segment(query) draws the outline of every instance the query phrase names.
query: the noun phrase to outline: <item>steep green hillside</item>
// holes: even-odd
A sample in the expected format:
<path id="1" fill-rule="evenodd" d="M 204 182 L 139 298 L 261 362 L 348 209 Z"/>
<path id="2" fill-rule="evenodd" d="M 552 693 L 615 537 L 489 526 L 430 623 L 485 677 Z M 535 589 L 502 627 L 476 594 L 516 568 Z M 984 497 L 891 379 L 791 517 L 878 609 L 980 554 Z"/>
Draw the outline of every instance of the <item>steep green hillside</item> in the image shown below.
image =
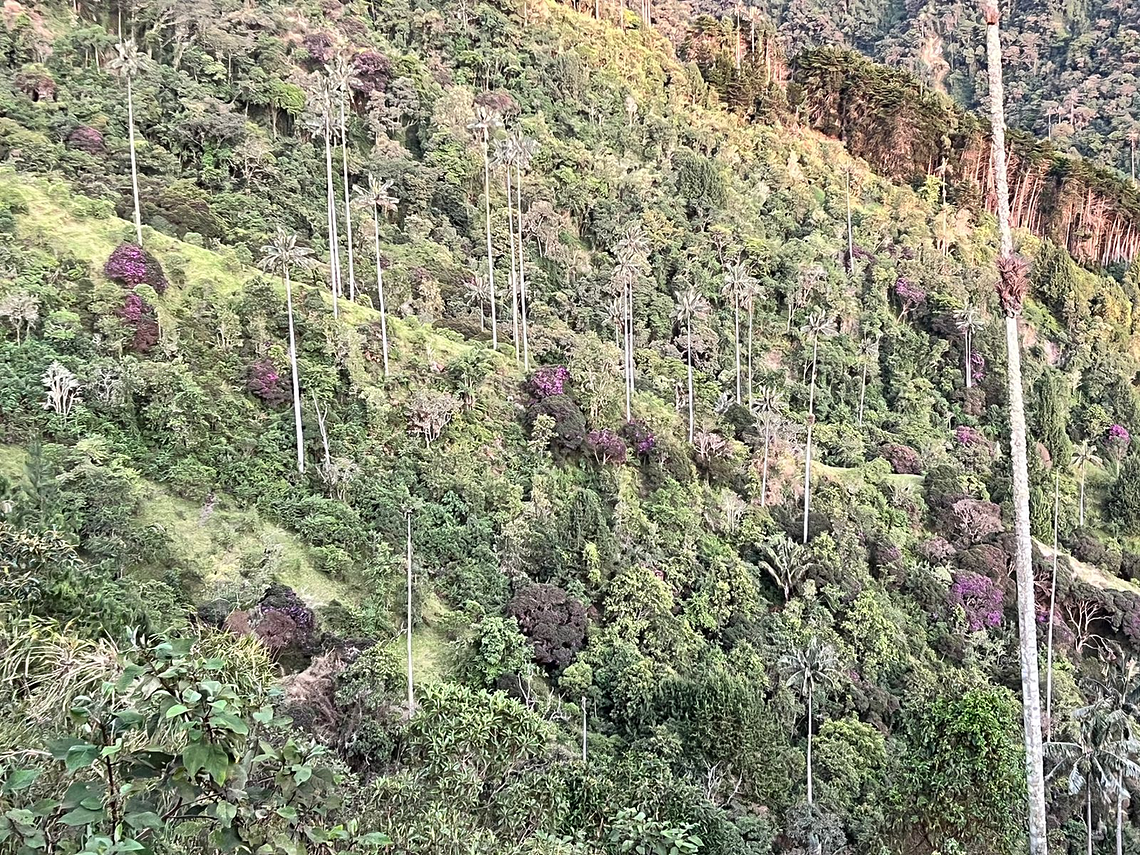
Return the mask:
<path id="1" fill-rule="evenodd" d="M 980 199 L 890 180 L 902 177 L 802 124 L 750 121 L 723 106 L 710 64 L 680 63 L 666 39 L 626 8 L 623 27 L 559 5 L 304 3 L 197 1 L 181 4 L 6 4 L 0 40 L 0 683 L 0 851 L 517 853 L 1022 852 L 1025 790 L 1011 552 L 1005 349 L 995 291 L 996 228 Z M 1081 268 L 1065 249 L 1022 231 L 1016 241 L 1034 267 L 1022 328 L 1041 645 L 1048 636 L 1054 525 L 1060 539 L 1049 724 L 1052 739 L 1106 743 L 1123 718 L 1073 717 L 1094 700 L 1107 711 L 1140 641 L 1140 462 L 1128 433 L 1139 425 L 1136 263 Z M 1126 792 L 1105 778 L 1069 791 L 1067 770 L 1050 779 L 1051 845 L 1060 851 L 1093 843 L 1112 848 L 1120 799 L 1125 850 L 1140 848 Z M 134 220 L 130 116 L 134 115 L 141 249 Z M 773 104 L 795 104 L 802 94 L 768 83 Z"/>

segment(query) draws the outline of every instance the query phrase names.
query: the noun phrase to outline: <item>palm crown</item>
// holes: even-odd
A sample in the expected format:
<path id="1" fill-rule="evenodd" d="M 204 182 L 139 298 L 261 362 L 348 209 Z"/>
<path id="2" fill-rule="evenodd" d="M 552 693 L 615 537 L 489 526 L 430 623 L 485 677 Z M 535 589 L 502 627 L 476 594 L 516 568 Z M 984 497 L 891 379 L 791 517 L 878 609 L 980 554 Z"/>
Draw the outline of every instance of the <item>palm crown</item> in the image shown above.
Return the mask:
<path id="1" fill-rule="evenodd" d="M 381 181 L 374 175 L 370 175 L 366 186 L 356 186 L 354 192 L 359 203 L 367 207 L 390 214 L 396 210 L 399 204 L 400 199 L 391 193 L 392 180 Z"/>
<path id="2" fill-rule="evenodd" d="M 285 274 L 289 269 L 307 267 L 311 262 L 311 249 L 297 245 L 297 237 L 295 233 L 288 232 L 284 227 L 278 226 L 273 239 L 267 244 L 262 247 L 262 256 L 258 264 L 261 269 L 269 271 L 279 271 Z"/>
<path id="3" fill-rule="evenodd" d="M 133 38 L 116 44 L 116 55 L 108 64 L 108 68 L 117 74 L 130 79 L 138 75 L 142 64 L 142 58 Z"/>
<path id="4" fill-rule="evenodd" d="M 684 323 L 689 323 L 696 317 L 700 317 L 709 310 L 709 304 L 706 298 L 694 287 L 691 286 L 676 294 L 676 303 L 675 318 Z"/>

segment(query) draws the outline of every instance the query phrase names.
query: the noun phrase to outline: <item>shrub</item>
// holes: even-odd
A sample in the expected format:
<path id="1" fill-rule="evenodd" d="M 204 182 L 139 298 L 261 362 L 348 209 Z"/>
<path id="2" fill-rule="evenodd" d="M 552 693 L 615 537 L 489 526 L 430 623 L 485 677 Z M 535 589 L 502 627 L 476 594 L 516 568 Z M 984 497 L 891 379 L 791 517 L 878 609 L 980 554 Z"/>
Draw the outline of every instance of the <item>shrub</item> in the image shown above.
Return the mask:
<path id="1" fill-rule="evenodd" d="M 305 35 L 302 40 L 302 46 L 314 63 L 322 66 L 327 64 L 333 57 L 335 42 L 332 36 L 327 33 L 319 32 Z"/>
<path id="2" fill-rule="evenodd" d="M 270 405 L 276 406 L 285 402 L 289 396 L 282 382 L 282 377 L 276 368 L 270 360 L 263 358 L 252 364 L 248 370 L 246 385 L 247 390 Z"/>
<path id="3" fill-rule="evenodd" d="M 920 286 L 903 277 L 899 277 L 896 281 L 893 290 L 901 305 L 903 315 L 908 314 L 925 301 L 927 296 L 926 291 Z"/>
<path id="4" fill-rule="evenodd" d="M 133 330 L 133 334 L 130 347 L 136 353 L 148 353 L 159 340 L 159 327 L 154 310 L 138 294 L 130 293 L 118 313 L 127 326 Z"/>
<path id="5" fill-rule="evenodd" d="M 881 454 L 890 464 L 894 472 L 898 474 L 921 474 L 922 468 L 917 451 L 907 446 L 899 444 L 887 444 L 882 447 Z"/>
<path id="6" fill-rule="evenodd" d="M 133 243 L 122 243 L 112 252 L 104 266 L 104 273 L 108 278 L 129 288 L 144 284 L 150 285 L 159 294 L 163 294 L 168 286 L 168 281 L 158 260 L 144 249 Z"/>
<path id="7" fill-rule="evenodd" d="M 627 451 L 624 441 L 610 429 L 592 430 L 586 438 L 586 448 L 599 464 L 610 464 L 619 465 L 626 461 Z"/>
<path id="8" fill-rule="evenodd" d="M 105 146 L 103 134 L 93 127 L 85 126 L 78 126 L 69 133 L 66 139 L 67 145 L 74 149 L 86 152 L 93 155 L 103 153 Z"/>
<path id="9" fill-rule="evenodd" d="M 1133 457 L 1123 467 L 1119 476 L 1111 487 L 1107 504 L 1108 517 L 1116 520 L 1130 533 L 1140 532 L 1140 458 Z"/>
<path id="10" fill-rule="evenodd" d="M 966 615 L 967 625 L 971 632 L 999 626 L 1003 615 L 1003 592 L 991 578 L 968 571 L 954 573 L 954 580 L 946 599 L 951 607 L 962 607 Z"/>
<path id="11" fill-rule="evenodd" d="M 509 604 L 510 612 L 517 620 L 521 630 L 530 640 L 534 647 L 534 658 L 542 665 L 551 666 L 560 671 L 567 667 L 576 653 L 584 645 L 587 620 L 585 607 L 562 589 L 552 584 L 532 584 L 520 591 Z"/>
<path id="12" fill-rule="evenodd" d="M 657 456 L 659 452 L 658 442 L 656 437 L 642 421 L 632 421 L 627 423 L 622 427 L 621 434 L 632 449 L 634 454 L 640 458 L 645 459 Z"/>
<path id="13" fill-rule="evenodd" d="M 562 396 L 566 394 L 566 386 L 570 379 L 570 372 L 565 366 L 543 366 L 534 372 L 527 385 L 529 393 L 536 399 L 544 399 L 556 396 Z"/>
<path id="14" fill-rule="evenodd" d="M 352 60 L 354 74 L 353 89 L 361 94 L 366 98 L 375 92 L 384 91 L 391 76 L 393 62 L 382 54 L 372 50 L 365 50 L 355 55 Z"/>
<path id="15" fill-rule="evenodd" d="M 573 399 L 566 395 L 557 394 L 535 401 L 528 409 L 528 416 L 532 427 L 538 417 L 544 415 L 549 417 L 553 422 L 553 435 L 551 439 L 552 446 L 564 451 L 573 451 L 581 446 L 586 434 L 586 417 Z"/>

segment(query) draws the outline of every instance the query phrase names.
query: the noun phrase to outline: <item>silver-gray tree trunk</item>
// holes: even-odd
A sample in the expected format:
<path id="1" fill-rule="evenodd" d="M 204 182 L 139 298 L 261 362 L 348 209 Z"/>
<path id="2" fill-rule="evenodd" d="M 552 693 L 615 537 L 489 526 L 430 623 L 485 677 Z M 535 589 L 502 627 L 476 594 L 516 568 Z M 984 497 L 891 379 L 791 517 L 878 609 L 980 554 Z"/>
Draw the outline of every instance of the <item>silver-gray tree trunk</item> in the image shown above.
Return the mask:
<path id="1" fill-rule="evenodd" d="M 339 317 L 340 267 L 338 240 L 337 230 L 335 197 L 333 179 L 331 145 L 331 114 L 326 111 L 325 118 L 325 133 L 326 187 L 326 202 L 328 213 L 328 236 L 330 260 L 330 281 L 332 296 L 334 319 Z"/>
<path id="2" fill-rule="evenodd" d="M 1055 497 L 1053 517 L 1053 545 L 1047 638 L 1046 689 L 1046 703 L 1045 722 L 1046 734 L 1051 737 L 1052 719 L 1053 648 L 1058 559 L 1059 531 L 1059 468 L 1055 475 Z"/>
<path id="3" fill-rule="evenodd" d="M 813 353 L 811 371 L 811 382 L 809 396 L 809 407 L 806 430 L 804 482 L 804 503 L 803 544 L 807 545 L 809 536 L 810 492 L 810 481 L 812 446 L 812 437 L 814 421 L 814 391 L 816 378 L 818 337 L 813 335 Z"/>
<path id="4" fill-rule="evenodd" d="M 497 351 L 498 338 L 497 321 L 496 294 L 494 280 L 494 270 L 491 219 L 490 188 L 490 172 L 487 133 L 486 130 L 482 146 L 484 165 L 485 228 L 490 304 L 490 310 L 492 333 L 492 347 Z"/>
<path id="5" fill-rule="evenodd" d="M 525 272 L 525 262 L 521 187 L 522 183 L 521 167 L 516 161 L 516 178 L 515 187 L 517 202 L 518 254 L 519 289 L 522 335 L 524 370 L 529 371 L 529 326 L 527 310 L 527 294 Z M 508 195 L 508 207 L 511 202 Z"/>
<path id="6" fill-rule="evenodd" d="M 1024 730 L 1028 799 L 1028 839 L 1030 855 L 1046 855 L 1048 848 L 1046 818 L 1035 600 L 1031 555 L 1026 427 L 1020 359 L 1020 342 L 1016 311 L 1007 311 L 1005 322 L 1006 328 L 1015 540 L 1015 554 Z M 987 25 L 987 50 L 992 132 L 992 161 L 997 200 L 1002 259 L 1011 259 L 1013 251 L 1005 144 L 1005 124 L 999 10 L 984 0 Z"/>
<path id="7" fill-rule="evenodd" d="M 412 550 L 411 527 L 411 515 L 409 511 L 407 518 L 406 562 L 407 614 L 406 640 L 407 648 L 407 687 L 409 716 L 413 712 L 415 707 L 413 683 L 412 614 L 412 593 L 413 589 L 412 576 Z"/>
<path id="8" fill-rule="evenodd" d="M 356 289 L 354 263 L 354 250 L 352 230 L 348 165 L 348 143 L 347 138 L 344 100 L 348 95 L 342 92 L 339 111 L 342 158 L 344 208 L 346 223 L 346 242 L 348 259 L 349 289 L 350 301 L 356 301 Z"/>
<path id="9" fill-rule="evenodd" d="M 295 436 L 296 440 L 298 472 L 303 474 L 305 470 L 304 447 L 300 392 L 299 387 L 299 376 L 295 335 L 293 306 L 291 292 L 291 282 L 287 265 L 283 270 L 283 277 L 286 290 L 289 343 L 289 355 L 291 370 L 292 387 L 295 423 Z"/>
<path id="10" fill-rule="evenodd" d="M 691 445 L 694 438 L 694 391 L 692 357 L 692 349 L 691 318 L 687 322 L 687 374 L 688 396 L 688 440 Z"/>
<path id="11" fill-rule="evenodd" d="M 126 78 L 127 88 L 129 146 L 133 195 L 134 219 L 137 243 L 141 248 L 142 242 L 140 204 L 140 198 L 137 174 L 136 147 L 134 128 L 133 99 L 132 77 L 128 74 Z"/>
<path id="12" fill-rule="evenodd" d="M 374 204 L 375 252 L 375 256 L 377 276 L 378 306 L 381 317 L 381 326 L 384 376 L 389 376 L 389 349 L 386 318 L 386 306 L 380 250 L 378 209 Z"/>

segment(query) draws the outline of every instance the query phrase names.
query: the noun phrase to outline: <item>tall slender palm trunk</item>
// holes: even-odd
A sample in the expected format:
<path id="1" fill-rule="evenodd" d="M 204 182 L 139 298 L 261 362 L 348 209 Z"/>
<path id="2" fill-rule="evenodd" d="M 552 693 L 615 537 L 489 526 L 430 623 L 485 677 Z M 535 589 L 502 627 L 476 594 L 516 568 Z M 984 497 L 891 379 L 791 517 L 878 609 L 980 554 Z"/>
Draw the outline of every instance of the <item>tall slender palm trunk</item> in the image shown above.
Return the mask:
<path id="1" fill-rule="evenodd" d="M 1080 469 L 1079 496 L 1079 524 L 1082 528 L 1085 524 L 1085 492 L 1086 470 L 1085 464 L 1082 463 Z"/>
<path id="2" fill-rule="evenodd" d="M 527 292 L 526 283 L 522 204 L 521 188 L 522 184 L 521 166 L 517 161 L 515 165 L 516 175 L 515 187 L 517 206 L 518 250 L 518 282 L 520 301 L 524 370 L 529 371 L 529 325 L 527 307 Z M 508 194 L 508 208 L 511 202 Z"/>
<path id="3" fill-rule="evenodd" d="M 406 514 L 407 525 L 406 546 L 406 581 L 407 595 L 406 636 L 408 710 L 410 715 L 415 709 L 413 682 L 412 614 L 413 573 L 411 523 L 412 514 L 409 510 Z"/>
<path id="4" fill-rule="evenodd" d="M 734 319 L 735 337 L 734 341 L 735 361 L 736 387 L 736 403 L 739 405 L 742 401 L 742 381 L 741 358 L 740 333 L 740 303 L 739 294 L 734 293 L 733 297 L 734 309 Z"/>
<path id="5" fill-rule="evenodd" d="M 1123 855 L 1123 785 L 1122 770 L 1117 771 L 1116 824 L 1115 829 L 1116 833 L 1116 855 Z"/>
<path id="6" fill-rule="evenodd" d="M 490 168 L 487 137 L 485 130 L 482 145 L 484 164 L 485 228 L 490 309 L 492 337 L 492 347 L 497 351 L 498 339 L 496 295 L 494 280 L 494 268 L 491 221 L 490 186 Z"/>
<path id="7" fill-rule="evenodd" d="M 373 209 L 374 214 L 375 242 L 374 246 L 377 277 L 378 307 L 381 318 L 381 330 L 384 377 L 389 376 L 389 348 L 386 318 L 386 306 L 382 262 L 380 251 L 379 230 L 380 226 L 378 213 L 378 209 L 374 204 Z"/>
<path id="8" fill-rule="evenodd" d="M 297 354 L 291 284 L 288 268 L 283 268 L 283 278 L 286 290 L 289 343 L 289 356 L 291 371 L 292 389 L 295 424 L 295 431 L 298 472 L 303 475 L 305 469 L 304 446 Z"/>
<path id="9" fill-rule="evenodd" d="M 688 440 L 691 445 L 694 439 L 694 390 L 692 356 L 692 336 L 691 332 L 692 326 L 691 319 L 686 321 L 687 341 L 687 377 L 688 399 Z"/>
<path id="10" fill-rule="evenodd" d="M 137 243 L 141 248 L 142 242 L 140 203 L 140 197 L 137 173 L 136 144 L 135 139 L 133 102 L 133 90 L 131 76 L 126 74 L 127 93 L 129 148 L 133 197 L 134 220 Z"/>
<path id="11" fill-rule="evenodd" d="M 766 506 L 767 489 L 769 462 L 769 456 L 771 432 L 771 426 L 770 417 L 765 417 L 765 430 L 763 450 L 762 470 L 761 499 L 760 503 L 762 507 Z"/>
<path id="12" fill-rule="evenodd" d="M 1058 560 L 1059 530 L 1059 469 L 1055 475 L 1055 496 L 1053 516 L 1053 544 L 1047 637 L 1046 690 L 1045 733 L 1047 739 L 1051 736 L 1052 720 L 1053 647 Z"/>
<path id="13" fill-rule="evenodd" d="M 342 93 L 339 108 L 339 118 L 342 154 L 343 195 L 344 199 L 344 210 L 346 225 L 346 238 L 349 284 L 349 301 L 356 301 L 356 289 L 354 263 L 354 251 L 351 214 L 348 163 L 348 145 L 346 129 L 345 108 L 344 100 L 347 94 Z"/>
<path id="14" fill-rule="evenodd" d="M 634 393 L 634 361 L 633 356 L 634 342 L 633 319 L 633 279 L 631 275 L 626 279 L 624 290 L 626 321 L 624 328 L 624 349 L 626 392 L 626 416 L 628 422 L 631 418 L 631 400 Z"/>
<path id="15" fill-rule="evenodd" d="M 818 336 L 813 336 L 813 350 L 809 399 L 809 407 L 806 430 L 804 482 L 804 503 L 803 544 L 807 544 L 809 536 L 810 490 L 810 481 L 812 446 L 812 437 L 814 422 L 814 396 L 816 376 L 818 347 Z"/>
<path id="16" fill-rule="evenodd" d="M 339 246 L 332 164 L 331 137 L 332 139 L 331 113 L 327 113 L 325 119 L 325 149 L 326 171 L 326 202 L 328 214 L 328 236 L 330 259 L 330 275 L 334 318 L 339 318 L 340 270 Z"/>
<path id="17" fill-rule="evenodd" d="M 754 297 L 750 297 L 748 306 L 747 341 L 747 372 L 748 406 L 751 411 L 754 401 L 753 360 L 753 331 L 754 309 Z"/>
<path id="18" fill-rule="evenodd" d="M 807 802 L 809 806 L 813 805 L 813 774 L 812 761 L 813 739 L 813 698 L 814 692 L 812 687 L 809 683 L 807 703 L 807 750 L 806 754 L 807 776 Z"/>
<path id="19" fill-rule="evenodd" d="M 865 358 L 862 367 L 861 382 L 857 420 L 857 424 L 860 429 L 863 425 L 865 403 L 865 396 L 867 383 L 868 365 Z"/>
<path id="20" fill-rule="evenodd" d="M 850 169 L 848 169 L 845 174 L 846 225 L 848 250 L 848 272 L 851 276 L 854 272 L 853 238 L 852 219 L 850 192 Z"/>
<path id="21" fill-rule="evenodd" d="M 1030 855 L 1045 855 L 1048 850 L 1045 797 L 1034 581 L 1032 569 L 1026 427 L 1021 368 L 1018 317 L 1024 295 L 1024 272 L 1019 270 L 1013 252 L 1005 142 L 1005 123 L 999 12 L 996 5 L 985 5 L 985 11 L 992 134 L 991 160 L 997 197 L 1000 244 L 999 268 L 1005 317 L 1010 415 L 1010 432 L 1015 533 L 1015 559 L 1022 687 L 1022 699 L 1028 799 L 1028 839 Z"/>
<path id="22" fill-rule="evenodd" d="M 965 377 L 965 385 L 967 389 L 971 389 L 973 384 L 972 365 L 972 334 L 968 326 L 964 333 L 965 343 L 965 365 L 964 369 Z"/>
<path id="23" fill-rule="evenodd" d="M 516 272 L 517 264 L 512 197 L 512 190 L 511 167 L 508 162 L 506 169 L 506 185 L 508 224 L 508 233 L 510 252 L 511 273 L 510 277 L 513 342 L 515 350 L 516 363 L 521 361 L 519 305 L 518 282 Z"/>

